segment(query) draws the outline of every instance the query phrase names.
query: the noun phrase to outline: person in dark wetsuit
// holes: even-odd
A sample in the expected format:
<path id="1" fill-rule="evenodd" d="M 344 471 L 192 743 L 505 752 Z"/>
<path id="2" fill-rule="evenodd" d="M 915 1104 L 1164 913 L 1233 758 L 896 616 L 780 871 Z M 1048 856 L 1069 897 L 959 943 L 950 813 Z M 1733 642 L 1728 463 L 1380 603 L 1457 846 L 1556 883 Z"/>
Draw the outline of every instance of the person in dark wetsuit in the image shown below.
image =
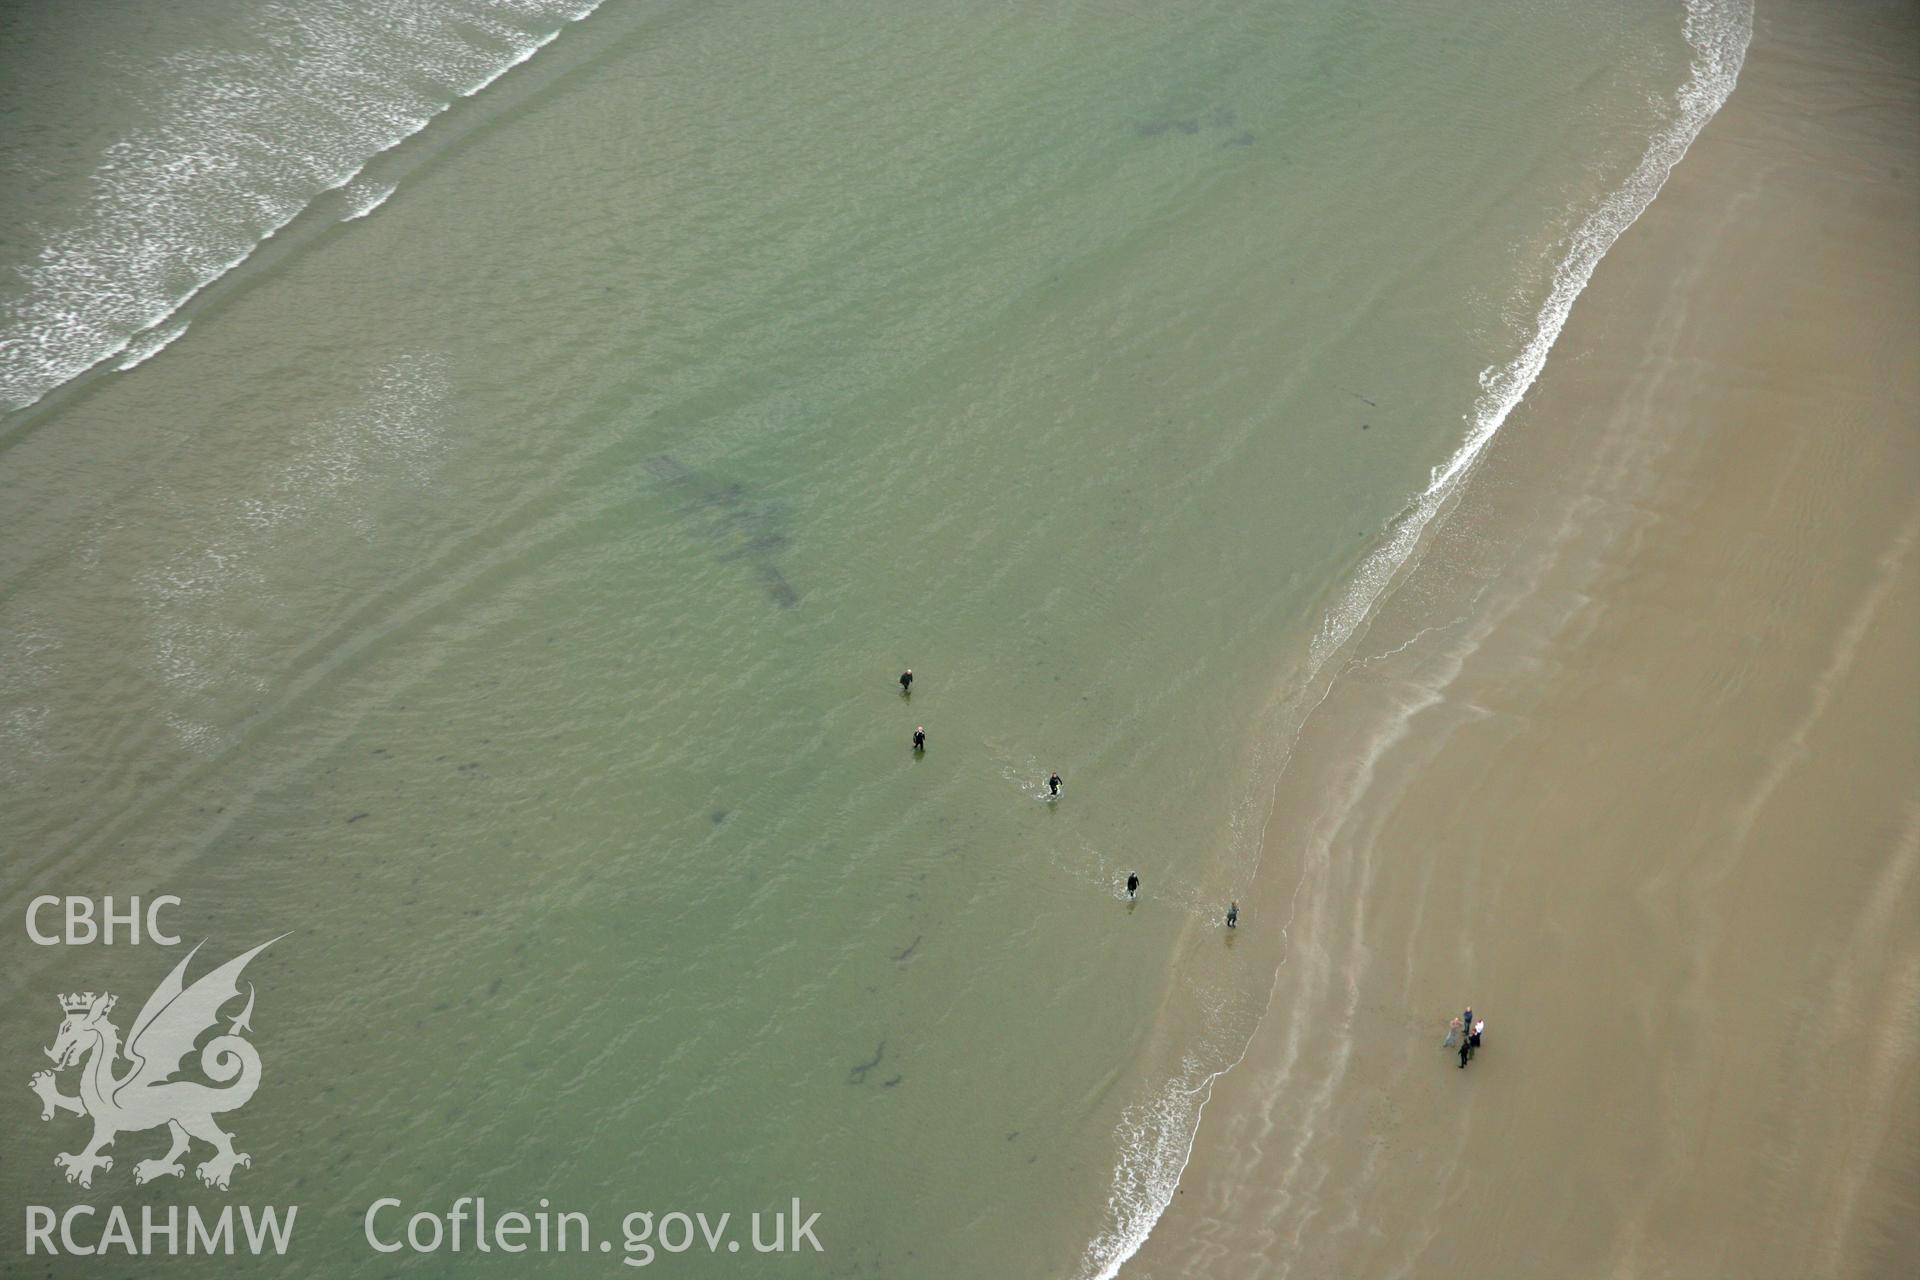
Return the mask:
<path id="1" fill-rule="evenodd" d="M 903 695 L 910 695 L 913 678 L 913 671 L 909 668 L 902 673 L 899 678 L 899 682 Z"/>
<path id="2" fill-rule="evenodd" d="M 1230 929 L 1237 928 L 1238 909 L 1237 900 L 1230 902 L 1230 906 L 1226 916 L 1226 927 Z"/>
<path id="3" fill-rule="evenodd" d="M 1048 779 L 1048 784 L 1050 791 L 1050 795 L 1055 796 L 1059 794 L 1062 784 L 1062 780 L 1060 776 L 1057 772 L 1053 772 Z"/>
<path id="4" fill-rule="evenodd" d="M 927 735 L 923 725 L 916 728 L 912 736 L 912 748 L 917 753 L 925 752 Z"/>
<path id="5" fill-rule="evenodd" d="M 1140 883 L 1140 878 L 1137 873 L 1130 873 L 1126 882 L 1126 890 L 1130 901 L 1136 897 L 1138 888 Z"/>
<path id="6" fill-rule="evenodd" d="M 1466 1011 L 1469 1016 L 1464 1023 L 1465 1029 L 1459 1050 L 1460 1058 L 1459 1067 L 1464 1068 L 1480 1046 L 1482 1033 L 1485 1023 L 1483 1019 L 1477 1023 L 1471 1020 L 1471 1010 Z"/>

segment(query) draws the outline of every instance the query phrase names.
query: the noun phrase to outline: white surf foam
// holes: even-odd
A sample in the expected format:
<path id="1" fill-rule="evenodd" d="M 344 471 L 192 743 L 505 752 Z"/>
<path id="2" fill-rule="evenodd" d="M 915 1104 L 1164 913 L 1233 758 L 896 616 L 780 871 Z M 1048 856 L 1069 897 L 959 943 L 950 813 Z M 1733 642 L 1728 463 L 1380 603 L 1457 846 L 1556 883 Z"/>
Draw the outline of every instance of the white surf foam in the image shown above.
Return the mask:
<path id="1" fill-rule="evenodd" d="M 340 217 L 342 222 L 351 221 L 363 218 L 383 205 L 398 187 L 392 184 L 367 188 L 359 191 L 347 191 L 349 211 Z"/>
<path id="2" fill-rule="evenodd" d="M 1628 179 L 1585 218 L 1570 239 L 1528 341 L 1511 361 L 1483 372 L 1480 392 L 1468 416 L 1467 438 L 1395 520 L 1384 543 L 1367 556 L 1325 618 L 1313 643 L 1303 684 L 1308 686 L 1366 621 L 1449 498 L 1456 493 L 1512 411 L 1539 376 L 1575 302 L 1608 249 L 1649 206 L 1696 137 L 1732 93 L 1753 30 L 1751 0 L 1686 0 L 1685 36 L 1692 50 L 1689 78 L 1677 93 L 1675 117 L 1654 136 Z M 1107 1225 L 1088 1243 L 1079 1272 L 1083 1277 L 1112 1280 L 1140 1248 L 1174 1196 L 1190 1156 L 1213 1083 L 1244 1056 L 1245 1047 L 1232 1063 L 1203 1075 L 1192 1061 L 1148 1103 L 1128 1112 L 1118 1135 L 1121 1149 L 1109 1196 Z"/>
<path id="3" fill-rule="evenodd" d="M 21 288 L 0 313 L 0 411 L 18 409 L 127 349 L 135 336 L 154 329 L 292 222 L 319 194 L 344 187 L 376 156 L 419 132 L 453 102 L 476 94 L 552 42 L 564 24 L 592 14 L 601 0 L 307 0 L 299 5 L 265 5 L 228 46 L 177 54 L 134 74 L 155 84 L 145 122 L 106 149 L 92 175 L 85 203 L 62 225 L 37 229 L 35 258 L 16 269 Z"/>
<path id="4" fill-rule="evenodd" d="M 138 335 L 128 343 L 124 350 L 124 357 L 116 367 L 121 371 L 127 371 L 150 359 L 168 346 L 188 329 L 188 321 L 181 320 Z"/>
<path id="5" fill-rule="evenodd" d="M 1678 90 L 1676 117 L 1652 139 L 1631 176 L 1590 213 L 1571 237 L 1568 250 L 1557 268 L 1549 295 L 1536 317 L 1533 333 L 1518 355 L 1503 366 L 1491 366 L 1481 374 L 1481 392 L 1468 416 L 1469 433 L 1457 452 L 1433 472 L 1428 485 L 1397 518 L 1385 542 L 1364 560 L 1337 605 L 1327 613 L 1313 646 L 1309 675 L 1316 673 L 1368 617 L 1389 583 L 1408 559 L 1437 512 L 1462 481 L 1541 372 L 1575 302 L 1608 249 L 1648 207 L 1694 139 L 1731 93 L 1751 34 L 1752 10 L 1748 0 L 1688 0 L 1685 35 L 1693 51 L 1689 80 Z"/>

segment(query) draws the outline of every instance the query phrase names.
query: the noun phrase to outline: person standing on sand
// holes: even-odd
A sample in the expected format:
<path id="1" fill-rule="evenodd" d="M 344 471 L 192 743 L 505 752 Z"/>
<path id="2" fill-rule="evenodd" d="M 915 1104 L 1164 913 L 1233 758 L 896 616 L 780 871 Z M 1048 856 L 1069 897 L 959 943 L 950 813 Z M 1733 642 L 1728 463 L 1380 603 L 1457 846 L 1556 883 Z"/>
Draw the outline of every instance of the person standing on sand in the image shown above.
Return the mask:
<path id="1" fill-rule="evenodd" d="M 1475 1022 L 1469 1021 L 1466 1025 L 1467 1029 L 1459 1049 L 1460 1059 L 1459 1066 L 1463 1069 L 1481 1046 L 1481 1038 L 1485 1025 L 1485 1020 Z"/>
<path id="2" fill-rule="evenodd" d="M 908 668 L 899 676 L 899 682 L 903 696 L 909 696 L 911 692 L 911 686 L 914 679 L 912 669 Z"/>
<path id="3" fill-rule="evenodd" d="M 925 753 L 927 735 L 923 725 L 916 728 L 912 736 L 912 747 L 915 753 Z"/>
<path id="4" fill-rule="evenodd" d="M 1140 882 L 1139 874 L 1130 872 L 1126 882 L 1126 891 L 1130 901 L 1135 899 Z"/>

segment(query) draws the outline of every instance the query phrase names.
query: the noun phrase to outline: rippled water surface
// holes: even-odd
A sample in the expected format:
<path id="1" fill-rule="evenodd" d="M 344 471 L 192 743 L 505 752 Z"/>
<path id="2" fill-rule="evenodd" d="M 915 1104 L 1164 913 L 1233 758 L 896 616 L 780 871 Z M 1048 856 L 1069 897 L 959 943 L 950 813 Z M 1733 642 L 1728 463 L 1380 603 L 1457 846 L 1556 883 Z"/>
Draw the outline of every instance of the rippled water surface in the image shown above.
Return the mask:
<path id="1" fill-rule="evenodd" d="M 252 967 L 265 1084 L 233 1124 L 254 1156 L 234 1194 L 302 1208 L 292 1270 L 320 1276 L 371 1263 L 359 1216 L 376 1197 L 582 1208 L 611 1228 L 624 1211 L 818 1209 L 824 1253 L 787 1263 L 792 1275 L 963 1276 L 1098 1272 L 1146 1229 L 1186 1148 L 1196 1084 L 1231 1060 L 1260 1010 L 1277 951 L 1255 919 L 1225 946 L 1216 921 L 1250 870 L 1288 699 L 1366 603 L 1418 498 L 1486 421 L 1486 387 L 1528 351 L 1589 218 L 1629 182 L 1703 55 L 1680 3 L 1476 5 L 1465 13 L 1310 2 L 1135 5 L 402 4 L 108 6 L 25 13 L 6 55 L 0 456 L 0 889 L 15 920 L 35 893 L 179 894 L 178 926 L 219 958 L 292 930 Z M 131 1012 L 172 963 L 158 947 L 51 951 L 11 938 L 3 1052 L 25 1077 L 56 1027 L 55 990 L 113 988 Z M 0 1178 L 10 1203 L 78 1200 L 51 1168 L 76 1121 L 23 1129 Z M 97 1184 L 127 1204 L 189 1194 L 126 1175 L 143 1146 Z M 766 1269 L 752 1254 L 681 1260 L 690 1275 Z M 400 1254 L 381 1265 L 429 1274 L 449 1260 Z M 577 1258 L 522 1263 L 574 1276 Z"/>

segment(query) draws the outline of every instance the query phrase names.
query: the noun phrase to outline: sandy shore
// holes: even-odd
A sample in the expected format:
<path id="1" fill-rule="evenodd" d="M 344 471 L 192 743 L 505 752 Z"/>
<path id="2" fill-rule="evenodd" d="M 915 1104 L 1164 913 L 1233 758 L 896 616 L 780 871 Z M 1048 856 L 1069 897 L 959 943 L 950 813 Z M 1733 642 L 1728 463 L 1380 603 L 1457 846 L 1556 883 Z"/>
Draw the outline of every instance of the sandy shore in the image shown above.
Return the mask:
<path id="1" fill-rule="evenodd" d="M 1499 436 L 1456 509 L 1370 626 L 1302 733 L 1282 779 L 1244 926 L 1287 931 L 1287 958 L 1247 1059 L 1216 1086 L 1179 1194 L 1124 1276 L 1896 1276 L 1920 1273 L 1920 540 L 1920 182 L 1914 136 L 1920 44 L 1911 7 L 1762 2 L 1741 84 L 1654 204 L 1602 264 L 1532 394 Z M 1465 1071 L 1440 1044 L 1448 1016 L 1469 1002 L 1489 1022 L 1485 1049 Z"/>

